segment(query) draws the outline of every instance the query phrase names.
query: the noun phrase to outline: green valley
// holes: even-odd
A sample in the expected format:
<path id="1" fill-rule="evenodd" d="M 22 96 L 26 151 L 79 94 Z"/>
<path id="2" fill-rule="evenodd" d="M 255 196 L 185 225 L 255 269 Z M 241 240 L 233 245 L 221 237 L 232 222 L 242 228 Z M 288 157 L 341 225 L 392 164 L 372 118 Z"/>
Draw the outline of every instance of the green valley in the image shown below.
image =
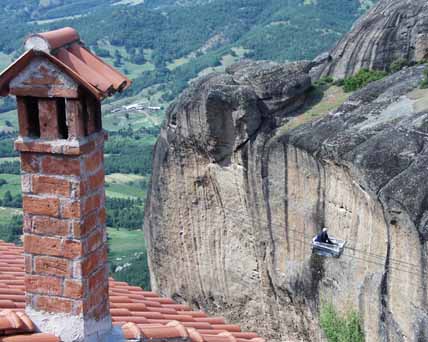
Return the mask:
<path id="1" fill-rule="evenodd" d="M 29 33 L 46 31 L 66 26 L 76 27 L 88 48 L 133 80 L 133 86 L 122 94 L 117 95 L 103 104 L 103 127 L 110 133 L 105 148 L 106 193 L 107 222 L 109 227 L 110 259 L 116 279 L 128 281 L 133 284 L 149 287 L 149 280 L 143 234 L 144 207 L 152 166 L 152 151 L 168 106 L 194 78 L 212 72 L 223 71 L 232 64 L 243 59 L 286 61 L 313 58 L 331 47 L 350 27 L 354 21 L 373 2 L 354 0 L 288 0 L 200 0 L 196 1 L 178 0 L 69 0 L 18 0 L 13 2 L 0 0 L 0 21 L 2 29 L 9 33 L 0 35 L 0 69 L 5 68 L 23 52 L 22 42 Z M 19 159 L 11 144 L 17 134 L 17 117 L 14 98 L 0 98 L 0 239 L 18 242 L 22 224 Z"/>

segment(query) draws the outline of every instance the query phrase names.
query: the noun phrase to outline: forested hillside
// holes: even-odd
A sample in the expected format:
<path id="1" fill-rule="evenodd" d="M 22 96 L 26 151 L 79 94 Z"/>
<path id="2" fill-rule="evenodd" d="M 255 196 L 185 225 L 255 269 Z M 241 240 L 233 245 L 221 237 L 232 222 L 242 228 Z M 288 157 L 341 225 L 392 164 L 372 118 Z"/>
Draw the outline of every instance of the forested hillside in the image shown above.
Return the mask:
<path id="1" fill-rule="evenodd" d="M 134 82 L 129 91 L 103 103 L 103 126 L 111 135 L 106 147 L 106 185 L 109 232 L 111 247 L 111 260 L 116 278 L 126 280 L 138 285 L 148 286 L 145 250 L 142 234 L 144 204 L 151 168 L 151 152 L 167 107 L 191 81 L 199 75 L 221 70 L 242 58 L 283 61 L 314 58 L 318 54 L 330 48 L 350 27 L 354 21 L 372 2 L 366 0 L 118 0 L 0 0 L 0 26 L 2 30 L 0 37 L 0 69 L 5 68 L 22 53 L 23 40 L 28 34 L 69 26 L 76 28 L 88 47 L 101 57 L 129 76 Z M 18 155 L 12 150 L 12 141 L 17 133 L 15 102 L 11 97 L 0 100 L 0 238 L 18 242 L 22 222 Z M 132 271 L 138 266 L 141 272 Z M 137 104 L 139 109 L 129 109 Z"/>
<path id="2" fill-rule="evenodd" d="M 139 94 L 144 88 L 151 88 L 151 93 L 160 95 L 160 101 L 167 103 L 177 96 L 191 79 L 207 68 L 221 67 L 243 57 L 255 59 L 270 59 L 278 61 L 306 59 L 314 57 L 334 44 L 370 2 L 354 0 L 245 0 L 188 1 L 156 0 L 140 1 L 136 0 L 70 1 L 53 0 L 49 1 L 17 1 L 12 3 L 2 0 L 0 3 L 5 9 L 0 19 L 5 26 L 14 26 L 13 37 L 4 34 L 0 40 L 0 51 L 10 54 L 20 49 L 22 38 L 29 32 L 51 29 L 69 25 L 78 29 L 88 45 L 105 58 L 109 58 L 136 80 L 127 95 Z"/>

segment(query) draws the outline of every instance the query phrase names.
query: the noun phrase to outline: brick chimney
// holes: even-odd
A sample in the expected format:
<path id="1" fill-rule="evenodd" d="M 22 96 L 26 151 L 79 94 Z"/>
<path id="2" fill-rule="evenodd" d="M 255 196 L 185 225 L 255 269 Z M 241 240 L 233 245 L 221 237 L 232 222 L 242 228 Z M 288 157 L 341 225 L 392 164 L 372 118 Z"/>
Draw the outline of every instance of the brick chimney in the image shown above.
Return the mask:
<path id="1" fill-rule="evenodd" d="M 79 341 L 104 341 L 110 333 L 112 326 L 109 307 L 107 249 L 103 153 L 104 140 L 106 136 L 101 123 L 101 99 L 129 86 L 130 81 L 99 59 L 83 46 L 76 31 L 70 28 L 30 36 L 26 42 L 27 52 L 0 75 L 0 95 L 16 95 L 19 121 L 19 136 L 14 145 L 21 155 L 24 226 L 24 246 L 26 262 L 26 275 L 25 284 L 27 304 L 26 311 L 40 331 L 58 335 L 64 342 Z"/>

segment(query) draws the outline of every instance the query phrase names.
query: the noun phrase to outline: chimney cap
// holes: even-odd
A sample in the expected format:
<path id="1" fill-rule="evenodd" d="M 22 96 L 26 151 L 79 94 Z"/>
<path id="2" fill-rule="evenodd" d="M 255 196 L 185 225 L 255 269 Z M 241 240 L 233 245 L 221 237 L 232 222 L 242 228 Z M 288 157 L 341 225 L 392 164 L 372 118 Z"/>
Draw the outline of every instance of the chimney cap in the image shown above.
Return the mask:
<path id="1" fill-rule="evenodd" d="M 80 41 L 80 37 L 77 31 L 69 26 L 64 28 L 52 31 L 34 34 L 30 35 L 25 42 L 25 50 L 31 50 L 42 51 L 46 53 L 51 53 L 51 51 L 71 44 Z"/>
<path id="2" fill-rule="evenodd" d="M 21 57 L 0 74 L 0 96 L 6 96 L 10 94 L 9 84 L 35 57 L 43 57 L 54 64 L 67 74 L 80 85 L 90 92 L 99 100 L 112 95 L 117 92 L 121 92 L 128 88 L 132 82 L 123 74 L 99 58 L 82 44 L 78 33 L 74 28 L 66 27 L 62 29 L 30 35 L 25 42 L 25 47 L 27 50 Z"/>

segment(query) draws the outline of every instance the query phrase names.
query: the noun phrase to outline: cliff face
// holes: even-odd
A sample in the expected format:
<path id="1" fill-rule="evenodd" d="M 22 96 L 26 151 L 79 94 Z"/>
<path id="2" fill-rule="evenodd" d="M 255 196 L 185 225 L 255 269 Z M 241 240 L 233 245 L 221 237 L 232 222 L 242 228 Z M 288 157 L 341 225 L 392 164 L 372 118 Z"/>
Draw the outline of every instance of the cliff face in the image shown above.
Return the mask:
<path id="1" fill-rule="evenodd" d="M 319 100 L 310 88 L 311 63 L 303 62 L 284 65 L 268 62 L 236 64 L 225 73 L 206 76 L 194 82 L 170 109 L 155 149 L 152 183 L 146 207 L 145 231 L 148 247 L 153 289 L 214 313 L 218 312 L 273 341 L 295 340 L 322 341 L 317 315 L 322 301 L 331 301 L 340 310 L 356 309 L 361 314 L 367 341 L 428 341 L 427 285 L 428 189 L 426 182 L 428 175 L 428 91 L 419 89 L 425 65 L 408 68 L 355 93 L 329 114 L 321 115 Z M 330 234 L 348 240 L 348 247 L 340 259 L 326 259 L 312 255 L 310 240 L 323 225 L 329 227 Z"/>
<path id="2" fill-rule="evenodd" d="M 346 35 L 331 52 L 331 60 L 320 69 L 323 75 L 330 75 L 338 80 L 351 75 L 362 68 L 373 69 L 388 69 L 393 62 L 400 60 L 415 62 L 428 59 L 428 3 L 424 0 L 381 0 L 368 13 L 355 23 L 350 33 Z"/>

